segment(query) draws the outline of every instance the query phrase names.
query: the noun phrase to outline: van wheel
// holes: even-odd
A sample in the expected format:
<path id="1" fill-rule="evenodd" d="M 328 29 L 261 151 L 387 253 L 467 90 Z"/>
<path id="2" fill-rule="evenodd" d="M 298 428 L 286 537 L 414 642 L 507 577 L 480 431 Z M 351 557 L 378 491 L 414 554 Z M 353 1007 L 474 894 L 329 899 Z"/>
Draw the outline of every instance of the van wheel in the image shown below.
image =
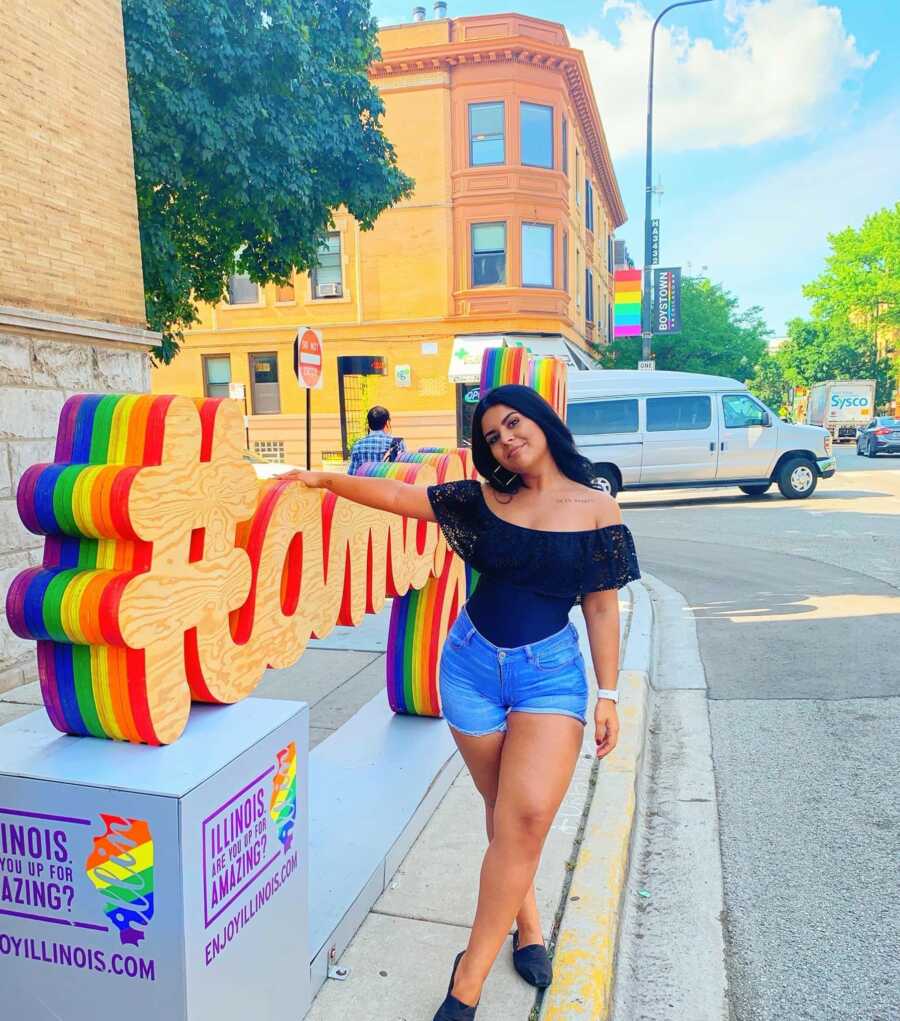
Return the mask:
<path id="1" fill-rule="evenodd" d="M 739 486 L 739 488 L 746 496 L 760 496 L 767 492 L 772 483 L 770 483 Z"/>
<path id="2" fill-rule="evenodd" d="M 592 483 L 594 487 L 606 493 L 615 498 L 619 491 L 619 485 L 617 477 L 614 471 L 605 466 L 594 466 L 595 475 Z"/>
<path id="3" fill-rule="evenodd" d="M 786 499 L 800 499 L 808 497 L 814 492 L 818 482 L 818 478 L 815 466 L 807 459 L 800 457 L 795 457 L 787 460 L 782 466 L 778 474 L 777 483 L 780 491 Z"/>

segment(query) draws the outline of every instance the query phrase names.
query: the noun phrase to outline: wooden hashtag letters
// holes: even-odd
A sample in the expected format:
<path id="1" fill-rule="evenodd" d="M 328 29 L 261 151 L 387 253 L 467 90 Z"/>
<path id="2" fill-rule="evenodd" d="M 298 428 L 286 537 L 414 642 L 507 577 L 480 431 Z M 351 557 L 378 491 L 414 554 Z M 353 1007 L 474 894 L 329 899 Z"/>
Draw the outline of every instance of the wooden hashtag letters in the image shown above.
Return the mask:
<path id="1" fill-rule="evenodd" d="M 43 564 L 19 574 L 9 589 L 6 610 L 12 630 L 36 641 L 42 695 L 52 723 L 66 733 L 158 744 L 176 741 L 187 723 L 191 700 L 231 704 L 251 694 L 268 666 L 287 667 L 303 653 L 310 636 L 324 637 L 336 624 L 355 624 L 395 596 L 392 636 L 396 647 L 398 626 L 414 628 L 418 651 L 389 676 L 389 696 L 396 711 L 439 716 L 436 678 L 438 650 L 471 582 L 433 523 L 411 521 L 356 505 L 288 479 L 258 482 L 253 468 L 242 458 L 242 410 L 236 401 L 174 397 L 77 395 L 62 411 L 54 463 L 29 467 L 17 492 L 18 511 L 27 528 L 46 536 Z M 420 486 L 464 476 L 462 459 L 451 453 L 402 465 L 405 479 Z"/>

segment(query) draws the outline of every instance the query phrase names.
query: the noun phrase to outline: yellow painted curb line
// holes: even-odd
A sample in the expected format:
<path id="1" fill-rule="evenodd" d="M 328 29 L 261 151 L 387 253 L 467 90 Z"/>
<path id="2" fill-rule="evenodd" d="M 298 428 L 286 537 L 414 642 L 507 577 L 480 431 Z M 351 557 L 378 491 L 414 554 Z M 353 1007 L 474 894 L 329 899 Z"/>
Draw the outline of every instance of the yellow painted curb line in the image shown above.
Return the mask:
<path id="1" fill-rule="evenodd" d="M 554 982 L 544 995 L 539 1016 L 542 1021 L 603 1021 L 608 1017 L 613 984 L 616 946 L 624 888 L 628 872 L 631 834 L 636 810 L 636 791 L 644 743 L 649 691 L 647 673 L 631 670 L 619 673 L 621 734 L 617 749 L 598 767 L 596 784 L 553 957 Z"/>

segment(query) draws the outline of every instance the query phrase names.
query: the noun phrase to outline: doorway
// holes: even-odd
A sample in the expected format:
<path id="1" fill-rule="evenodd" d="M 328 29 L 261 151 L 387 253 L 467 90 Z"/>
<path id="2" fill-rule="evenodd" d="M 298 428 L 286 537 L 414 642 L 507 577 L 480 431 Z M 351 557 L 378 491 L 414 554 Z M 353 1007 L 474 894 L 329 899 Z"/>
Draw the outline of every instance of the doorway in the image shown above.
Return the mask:
<path id="1" fill-rule="evenodd" d="M 252 414 L 257 415 L 281 413 L 277 355 L 274 351 L 263 353 L 253 353 L 249 354 L 250 368 Z"/>
<path id="2" fill-rule="evenodd" d="M 457 383 L 456 388 L 456 406 L 457 444 L 461 447 L 471 447 L 472 423 L 474 412 L 480 398 L 480 391 L 478 383 Z"/>
<path id="3" fill-rule="evenodd" d="M 377 402 L 377 394 L 380 378 L 386 374 L 384 356 L 339 356 L 337 360 L 339 401 L 340 407 L 342 452 L 345 460 L 350 457 L 350 451 L 354 443 L 368 433 L 367 412 Z"/>

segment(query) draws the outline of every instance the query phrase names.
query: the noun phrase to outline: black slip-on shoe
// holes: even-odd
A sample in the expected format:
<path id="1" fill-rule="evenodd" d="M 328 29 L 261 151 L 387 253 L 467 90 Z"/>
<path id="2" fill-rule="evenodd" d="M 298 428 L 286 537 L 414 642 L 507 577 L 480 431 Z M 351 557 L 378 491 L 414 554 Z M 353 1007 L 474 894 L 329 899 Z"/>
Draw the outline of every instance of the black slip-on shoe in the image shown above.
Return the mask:
<path id="1" fill-rule="evenodd" d="M 452 995 L 452 990 L 457 968 L 465 951 L 461 951 L 456 957 L 451 974 L 447 995 L 434 1017 L 433 1021 L 474 1021 L 478 1004 L 472 1006 L 465 1004 Z"/>
<path id="2" fill-rule="evenodd" d="M 519 934 L 517 929 L 513 935 L 513 961 L 515 969 L 522 978 L 531 985 L 537 988 L 544 989 L 551 985 L 553 976 L 551 963 L 544 944 L 533 944 L 520 949 L 518 945 L 519 939 Z"/>

